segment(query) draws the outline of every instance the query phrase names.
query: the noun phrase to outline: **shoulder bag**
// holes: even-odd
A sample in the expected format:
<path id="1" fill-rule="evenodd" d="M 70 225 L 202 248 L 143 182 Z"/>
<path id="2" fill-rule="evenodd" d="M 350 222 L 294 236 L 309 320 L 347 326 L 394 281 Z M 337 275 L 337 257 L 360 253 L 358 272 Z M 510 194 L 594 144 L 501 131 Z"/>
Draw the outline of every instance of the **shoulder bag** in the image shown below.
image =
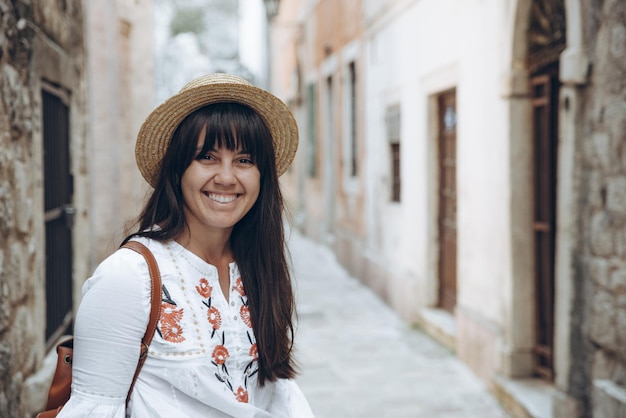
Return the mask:
<path id="1" fill-rule="evenodd" d="M 161 310 L 161 279 L 158 265 L 154 256 L 147 247 L 136 241 L 128 241 L 120 248 L 127 248 L 136 251 L 144 257 L 147 263 L 151 280 L 151 306 L 149 323 L 141 343 L 141 352 L 133 379 L 126 400 L 126 406 L 128 404 L 134 385 L 147 356 L 149 346 L 156 330 Z M 54 376 L 50 387 L 45 411 L 38 414 L 35 418 L 55 418 L 70 397 L 72 373 L 73 347 L 73 337 L 57 344 L 57 364 Z"/>

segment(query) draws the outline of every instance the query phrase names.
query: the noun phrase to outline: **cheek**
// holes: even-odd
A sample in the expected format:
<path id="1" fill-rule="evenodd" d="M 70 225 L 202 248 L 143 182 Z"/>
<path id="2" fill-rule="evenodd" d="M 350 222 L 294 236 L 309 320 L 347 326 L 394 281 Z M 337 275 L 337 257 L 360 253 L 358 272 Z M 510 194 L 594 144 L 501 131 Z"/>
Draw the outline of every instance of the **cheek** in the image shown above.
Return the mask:
<path id="1" fill-rule="evenodd" d="M 180 179 L 180 183 L 179 185 L 183 200 L 187 202 L 188 198 L 191 194 L 197 187 L 197 177 L 198 176 L 194 175 L 194 170 L 190 167 L 185 170 L 182 175 Z"/>
<path id="2" fill-rule="evenodd" d="M 261 185 L 260 173 L 257 170 L 254 176 L 253 182 L 252 182 L 256 197 L 255 200 L 258 199 L 259 194 Z"/>
<path id="3" fill-rule="evenodd" d="M 260 184 L 260 176 L 257 171 L 257 173 L 250 173 L 253 175 L 246 176 L 245 182 L 245 186 L 246 193 L 251 204 L 254 204 L 258 200 L 260 192 L 261 185 Z"/>
<path id="4" fill-rule="evenodd" d="M 253 197 L 253 201 L 255 204 L 258 200 L 260 195 L 260 188 L 258 188 L 255 190 L 254 199 Z"/>
<path id="5" fill-rule="evenodd" d="M 193 161 L 185 170 L 182 174 L 180 181 L 181 187 L 188 186 L 186 187 L 193 186 L 197 183 L 200 178 L 202 171 L 201 167 L 197 161 Z"/>

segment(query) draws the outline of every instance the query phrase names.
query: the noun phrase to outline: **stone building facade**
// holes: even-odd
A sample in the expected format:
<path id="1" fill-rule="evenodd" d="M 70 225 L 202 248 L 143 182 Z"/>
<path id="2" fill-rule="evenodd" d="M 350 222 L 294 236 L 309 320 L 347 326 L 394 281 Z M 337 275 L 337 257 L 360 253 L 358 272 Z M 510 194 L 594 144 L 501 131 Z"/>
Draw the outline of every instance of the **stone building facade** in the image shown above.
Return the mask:
<path id="1" fill-rule="evenodd" d="M 515 416 L 596 417 L 626 417 L 625 292 L 626 153 L 625 122 L 626 3 L 618 0 L 520 0 L 494 1 L 420 0 L 365 0 L 359 1 L 283 0 L 272 30 L 274 91 L 292 105 L 300 126 L 302 144 L 295 167 L 284 179 L 296 224 L 307 234 L 329 245 L 349 272 L 368 284 L 406 319 L 418 324 L 450 348 L 495 391 Z M 356 117 L 350 117 L 350 70 L 346 72 L 346 54 L 357 58 Z M 356 177 L 345 182 L 353 155 L 358 157 Z M 352 126 L 356 126 L 357 146 L 352 148 Z"/>
<path id="2" fill-rule="evenodd" d="M 50 249 L 55 243 L 46 242 L 46 218 L 55 218 L 55 213 L 47 212 L 44 196 L 51 180 L 44 172 L 45 153 L 56 151 L 65 158 L 64 150 L 44 149 L 44 136 L 54 142 L 44 124 L 47 99 L 60 117 L 51 116 L 45 125 L 58 123 L 67 132 L 65 146 L 71 157 L 66 163 L 73 180 L 70 206 L 61 207 L 60 215 L 66 215 L 69 223 L 73 208 L 75 215 L 71 236 L 74 241 L 82 241 L 87 235 L 87 182 L 86 67 L 83 8 L 80 0 L 1 1 L 1 47 L 0 64 L 2 97 L 0 115 L 0 225 L 0 388 L 0 416 L 17 417 L 30 416 L 32 399 L 28 381 L 42 366 L 46 350 L 46 243 Z M 73 254 L 74 264 L 70 267 L 75 276 L 85 276 L 87 272 L 87 247 L 77 246 Z M 48 388 L 44 384 L 37 389 L 44 392 Z"/>
<path id="3" fill-rule="evenodd" d="M 27 417 L 42 409 L 56 360 L 54 345 L 62 335 L 71 332 L 73 315 L 79 303 L 82 284 L 100 261 L 116 248 L 127 224 L 136 214 L 147 189 L 134 163 L 134 144 L 139 125 L 154 106 L 152 31 L 152 0 L 85 1 L 80 0 L 1 1 L 2 28 L 0 64 L 2 78 L 0 169 L 0 220 L 2 232 L 0 244 L 0 416 Z"/>
<path id="4" fill-rule="evenodd" d="M 579 401 L 578 406 L 587 416 L 592 412 L 594 417 L 626 417 L 626 3 L 618 0 L 602 1 L 582 1 L 580 6 L 582 24 L 581 45 L 585 47 L 590 64 L 585 83 L 577 86 L 569 101 L 578 104 L 580 113 L 576 115 L 572 127 L 577 133 L 571 175 L 574 179 L 574 196 L 569 207 L 573 221 L 573 234 L 571 278 L 570 333 L 566 346 L 570 353 L 570 363 L 562 387 L 569 396 Z M 561 103 L 565 108 L 568 104 L 568 96 L 564 96 Z"/>

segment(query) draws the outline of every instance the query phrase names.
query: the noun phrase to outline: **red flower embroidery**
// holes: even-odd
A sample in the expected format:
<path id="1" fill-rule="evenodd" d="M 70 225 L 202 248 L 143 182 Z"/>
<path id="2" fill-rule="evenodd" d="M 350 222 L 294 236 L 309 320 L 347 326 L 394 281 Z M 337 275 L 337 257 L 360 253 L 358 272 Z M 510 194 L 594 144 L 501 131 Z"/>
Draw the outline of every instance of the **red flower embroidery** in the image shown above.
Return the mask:
<path id="1" fill-rule="evenodd" d="M 240 309 L 240 315 L 244 323 L 250 328 L 252 328 L 252 324 L 249 310 L 248 306 L 242 305 Z"/>
<path id="2" fill-rule="evenodd" d="M 234 393 L 236 397 L 237 401 L 241 402 L 242 403 L 248 403 L 248 394 L 247 390 L 241 387 L 239 387 Z"/>
<path id="3" fill-rule="evenodd" d="M 186 339 L 183 335 L 183 329 L 180 325 L 183 315 L 183 309 L 169 303 L 165 302 L 162 305 L 162 312 L 160 320 L 161 328 L 161 333 L 164 339 L 167 341 L 175 343 L 180 343 Z"/>
<path id="4" fill-rule="evenodd" d="M 221 315 L 218 309 L 214 307 L 211 307 L 207 312 L 207 317 L 213 328 L 215 330 L 219 329 L 221 326 Z"/>
<path id="5" fill-rule="evenodd" d="M 206 278 L 202 278 L 201 280 L 200 278 L 200 283 L 196 287 L 197 292 L 203 297 L 206 298 L 210 298 L 212 294 L 212 288 L 209 284 Z"/>
<path id="6" fill-rule="evenodd" d="M 249 355 L 254 358 L 255 361 L 259 360 L 258 359 L 258 350 L 257 345 L 255 342 L 251 347 L 249 351 Z"/>
<path id="7" fill-rule="evenodd" d="M 228 359 L 230 355 L 229 354 L 228 350 L 222 345 L 217 345 L 214 350 L 212 354 L 213 359 L 216 364 L 221 365 L 225 363 L 226 359 Z"/>
<path id="8" fill-rule="evenodd" d="M 236 281 L 234 288 L 241 296 L 246 296 L 243 286 L 243 282 L 240 276 Z"/>
<path id="9" fill-rule="evenodd" d="M 160 319 L 162 323 L 163 322 L 177 323 L 181 321 L 183 316 L 183 308 L 177 308 L 177 306 L 167 302 L 162 302 L 162 311 Z"/>
<path id="10" fill-rule="evenodd" d="M 186 338 L 182 335 L 183 329 L 177 324 L 166 323 L 162 325 L 161 330 L 164 340 L 175 343 L 179 343 L 183 342 Z"/>

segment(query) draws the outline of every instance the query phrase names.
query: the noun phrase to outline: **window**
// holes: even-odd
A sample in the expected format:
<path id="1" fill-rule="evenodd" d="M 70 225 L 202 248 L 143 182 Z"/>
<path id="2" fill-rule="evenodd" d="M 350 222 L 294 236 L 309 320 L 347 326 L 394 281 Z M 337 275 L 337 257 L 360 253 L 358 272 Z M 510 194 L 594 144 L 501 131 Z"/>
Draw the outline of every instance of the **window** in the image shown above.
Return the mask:
<path id="1" fill-rule="evenodd" d="M 388 108 L 386 114 L 386 121 L 387 139 L 390 147 L 391 165 L 391 202 L 401 202 L 401 181 L 400 158 L 400 125 L 401 117 L 399 104 Z"/>
<path id="2" fill-rule="evenodd" d="M 390 143 L 391 150 L 392 162 L 392 185 L 391 202 L 400 202 L 401 193 L 400 162 L 400 143 Z"/>
<path id="3" fill-rule="evenodd" d="M 357 85 L 356 65 L 354 61 L 351 61 L 348 67 L 349 75 L 348 97 L 349 103 L 349 118 L 348 122 L 349 126 L 350 156 L 350 176 L 355 177 L 358 172 L 357 128 L 357 99 L 356 95 Z"/>

